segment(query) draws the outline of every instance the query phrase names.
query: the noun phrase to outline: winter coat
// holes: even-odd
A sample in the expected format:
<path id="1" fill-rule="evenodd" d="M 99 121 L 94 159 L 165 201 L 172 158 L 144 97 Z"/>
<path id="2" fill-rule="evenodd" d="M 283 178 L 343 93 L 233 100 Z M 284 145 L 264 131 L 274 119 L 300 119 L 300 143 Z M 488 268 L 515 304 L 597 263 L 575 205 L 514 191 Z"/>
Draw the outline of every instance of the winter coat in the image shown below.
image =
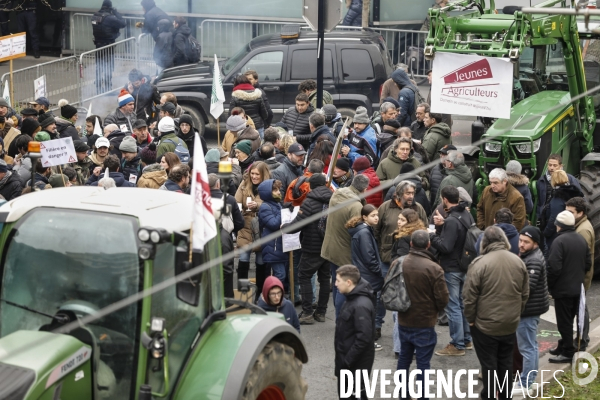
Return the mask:
<path id="1" fill-rule="evenodd" d="M 31 158 L 27 157 L 20 157 L 20 163 L 14 162 L 12 172 L 17 174 L 20 178 L 23 185 L 25 185 L 27 181 L 31 178 L 32 165 Z"/>
<path id="2" fill-rule="evenodd" d="M 494 224 L 495 213 L 502 208 L 509 208 L 514 215 L 513 224 L 519 231 L 524 227 L 526 220 L 525 204 L 522 195 L 508 182 L 506 191 L 501 194 L 497 194 L 492 191 L 490 186 L 485 188 L 480 198 L 477 208 L 477 225 L 481 230 L 485 230 L 485 228 Z"/>
<path id="3" fill-rule="evenodd" d="M 320 186 L 308 192 L 295 219 L 289 223 L 283 225 L 282 228 L 292 225 L 323 211 L 325 205 L 329 205 L 333 193 L 327 186 Z M 303 252 L 314 253 L 320 255 L 323 243 L 323 237 L 318 228 L 319 220 L 316 220 L 303 227 L 294 229 L 289 233 L 294 233 L 301 232 L 300 239 Z"/>
<path id="4" fill-rule="evenodd" d="M 121 172 L 109 172 L 109 178 L 112 178 L 115 182 L 117 188 L 124 187 L 135 187 L 134 184 L 126 180 L 124 176 Z M 93 186 L 98 186 L 98 181 L 104 178 L 105 173 L 101 173 L 98 177 L 94 174 L 90 175 L 86 185 Z"/>
<path id="5" fill-rule="evenodd" d="M 239 185 L 242 179 L 242 175 L 241 166 L 234 164 L 232 164 L 232 171 L 233 177 L 226 186 L 222 186 L 221 189 L 227 189 L 227 191 L 231 196 L 235 196 Z M 206 163 L 207 167 L 207 173 L 209 174 L 213 173 L 218 175 L 219 167 L 219 162 L 210 162 Z"/>
<path id="6" fill-rule="evenodd" d="M 509 251 L 516 255 L 519 255 L 519 240 L 520 234 L 514 226 L 514 225 L 506 223 L 498 223 L 494 225 L 502 229 L 506 236 L 509 242 L 510 246 Z M 481 233 L 476 241 L 475 248 L 478 256 L 481 252 L 480 248 L 483 237 L 483 233 Z"/>
<path id="7" fill-rule="evenodd" d="M 324 105 L 329 104 L 333 104 L 333 97 L 328 91 L 324 90 L 322 91 L 323 95 L 322 104 Z M 315 90 L 308 95 L 309 99 L 309 102 L 316 110 L 317 106 L 317 91 Z"/>
<path id="8" fill-rule="evenodd" d="M 529 188 L 529 179 L 524 175 L 516 174 L 507 172 L 508 181 L 513 187 L 519 191 L 523 197 L 525 202 L 526 214 L 529 215 L 533 210 L 533 202 L 531 192 Z"/>
<path id="9" fill-rule="evenodd" d="M 361 278 L 353 290 L 345 295 L 346 300 L 340 309 L 339 316 L 336 320 L 336 324 L 334 340 L 335 354 L 335 371 L 338 376 L 341 369 L 358 370 L 371 370 L 374 361 L 375 351 L 373 343 L 375 335 L 375 300 L 372 289 L 367 281 Z"/>
<path id="10" fill-rule="evenodd" d="M 8 201 L 20 196 L 24 187 L 21 181 L 19 174 L 11 171 L 7 171 L 4 177 L 0 181 L 0 194 Z"/>
<path id="11" fill-rule="evenodd" d="M 363 0 L 351 0 L 347 13 L 342 22 L 341 25 L 346 26 L 362 26 L 362 16 Z"/>
<path id="12" fill-rule="evenodd" d="M 169 179 L 168 178 L 165 182 L 159 189 L 160 190 L 170 191 L 180 193 L 185 193 L 183 189 L 175 182 Z"/>
<path id="13" fill-rule="evenodd" d="M 158 21 L 165 19 L 169 19 L 168 15 L 162 10 L 156 6 L 154 0 L 143 0 L 142 3 L 146 12 L 145 11 L 144 18 L 144 24 L 142 32 L 151 34 L 155 41 L 156 41 L 158 34 Z"/>
<path id="14" fill-rule="evenodd" d="M 369 183 L 367 191 L 369 191 L 380 186 L 380 181 L 376 174 L 375 170 L 371 167 L 367 169 L 356 173 L 358 175 L 366 175 L 369 179 Z M 366 197 L 365 200 L 367 204 L 371 204 L 378 208 L 383 202 L 383 194 L 381 190 L 373 194 Z"/>
<path id="15" fill-rule="evenodd" d="M 378 143 L 379 149 L 381 152 L 380 157 L 383 158 L 382 153 L 392 146 L 393 142 L 398 138 L 395 131 L 386 129 L 384 129 L 376 135 Z"/>
<path id="16" fill-rule="evenodd" d="M 134 113 L 133 115 L 127 116 L 122 112 L 120 108 L 116 108 L 115 111 L 107 115 L 103 122 L 104 122 L 103 128 L 110 124 L 116 124 L 121 132 L 132 134 L 133 130 L 132 125 L 132 121 L 135 117 Z"/>
<path id="17" fill-rule="evenodd" d="M 580 297 L 581 286 L 584 282 L 586 272 L 590 270 L 592 264 L 591 257 L 591 253 L 587 243 L 583 237 L 575 231 L 574 227 L 561 229 L 558 233 L 549 250 L 547 277 L 548 283 L 548 288 L 553 298 L 557 298 Z"/>
<path id="18" fill-rule="evenodd" d="M 394 99 L 398 99 L 400 90 L 396 84 L 393 79 L 389 78 L 383 83 L 380 98 L 380 104 L 382 104 L 387 97 L 390 97 Z"/>
<path id="19" fill-rule="evenodd" d="M 56 123 L 56 129 L 59 134 L 59 138 L 63 138 L 70 137 L 74 140 L 80 140 L 79 133 L 72 122 L 61 117 L 58 117 L 55 119 Z M 14 156 L 9 153 L 9 155 Z"/>
<path id="20" fill-rule="evenodd" d="M 230 154 L 231 159 L 235 157 L 235 151 L 237 143 L 243 140 L 249 140 L 251 143 L 251 153 L 255 152 L 259 148 L 261 144 L 261 140 L 258 131 L 248 125 L 245 129 L 237 134 L 237 138 L 234 138 L 231 143 Z M 234 135 L 235 137 L 235 133 L 231 133 Z"/>
<path id="21" fill-rule="evenodd" d="M 444 272 L 437 262 L 435 256 L 427 250 L 421 250 L 411 249 L 402 264 L 404 277 L 408 295 L 411 301 L 411 305 L 407 311 L 398 313 L 398 323 L 400 326 L 413 328 L 431 328 L 436 325 L 439 311 L 444 310 L 449 300 L 449 294 L 445 279 Z"/>
<path id="22" fill-rule="evenodd" d="M 158 189 L 165 183 L 168 178 L 167 174 L 163 167 L 159 163 L 155 163 L 147 166 L 142 170 L 142 174 L 139 178 L 137 182 L 137 187 L 142 188 Z"/>
<path id="23" fill-rule="evenodd" d="M 144 76 L 142 84 L 137 88 L 135 88 L 131 94 L 135 100 L 135 110 L 136 118 L 146 120 L 152 115 L 153 108 L 153 104 L 157 104 L 160 103 L 160 95 L 156 87 L 150 83 L 151 79 L 149 76 Z M 128 89 L 127 85 L 123 88 L 127 91 Z M 131 134 L 134 131 L 130 131 Z"/>
<path id="24" fill-rule="evenodd" d="M 465 165 L 460 165 L 452 169 L 446 169 L 447 176 L 443 179 L 437 191 L 437 199 L 434 204 L 434 208 L 442 202 L 441 195 L 441 190 L 447 186 L 453 186 L 456 188 L 461 187 L 465 189 L 468 194 L 472 196 L 474 192 L 474 184 L 471 171 L 469 167 Z"/>
<path id="25" fill-rule="evenodd" d="M 142 173 L 142 167 L 140 157 L 136 156 L 135 158 L 128 162 L 124 157 L 121 161 L 120 173 L 122 172 L 126 180 L 130 182 L 130 176 L 132 175 L 136 176 L 136 180 L 134 184 L 137 183 L 137 178 L 138 180 Z"/>
<path id="26" fill-rule="evenodd" d="M 547 200 L 549 200 L 550 194 L 552 188 L 550 183 L 547 178 L 546 173 L 543 173 L 541 177 L 538 179 L 536 188 L 538 193 L 537 208 L 536 210 L 537 220 L 540 220 L 542 211 Z M 576 187 L 581 190 L 580 182 L 573 176 L 567 173 L 569 184 Z"/>
<path id="27" fill-rule="evenodd" d="M 167 133 L 163 133 L 160 137 L 159 143 L 156 150 L 157 154 L 157 163 L 160 163 L 163 155 L 168 152 L 174 152 L 180 140 L 175 132 L 169 132 Z M 187 148 L 187 145 L 183 141 L 183 146 Z"/>
<path id="28" fill-rule="evenodd" d="M 238 206 L 234 196 L 227 196 L 226 200 L 229 207 L 230 207 L 231 217 L 234 227 L 232 232 L 236 234 L 241 229 L 244 227 L 245 223 L 244 219 L 240 210 Z M 223 199 L 223 192 L 219 189 L 211 189 L 211 197 L 215 199 Z"/>
<path id="29" fill-rule="evenodd" d="M 86 156 L 83 160 L 69 165 L 74 168 L 77 175 L 77 179 L 78 185 L 83 186 L 89 177 L 89 176 L 95 165 L 89 156 Z"/>
<path id="30" fill-rule="evenodd" d="M 189 42 L 189 37 L 191 33 L 191 29 L 186 23 L 177 27 L 173 32 L 173 66 L 177 66 L 189 64 L 191 63 L 189 53 L 190 49 Z"/>
<path id="31" fill-rule="evenodd" d="M 409 235 L 405 236 L 395 239 L 395 235 L 393 235 L 394 239 L 394 242 L 392 246 L 391 254 L 390 259 L 390 263 L 400 257 L 408 255 L 410 251 L 411 247 L 410 248 L 411 236 Z"/>
<path id="32" fill-rule="evenodd" d="M 351 239 L 351 251 L 352 265 L 354 265 L 359 269 L 361 277 L 367 281 L 371 286 L 374 292 L 380 291 L 383 286 L 383 279 L 381 265 L 382 262 L 379 253 L 378 246 L 373 233 L 373 228 L 362 221 L 355 226 L 348 229 Z"/>
<path id="33" fill-rule="evenodd" d="M 275 154 L 275 160 L 280 163 L 282 163 L 285 158 L 287 158 L 278 148 L 274 148 Z M 254 157 L 255 161 L 266 161 L 262 156 L 260 152 L 260 149 L 258 149 L 252 154 Z"/>
<path id="34" fill-rule="evenodd" d="M 429 160 L 433 161 L 439 158 L 439 151 L 446 145 L 451 144 L 451 128 L 446 124 L 442 122 L 437 123 L 428 129 L 423 139 L 422 144 L 426 151 L 429 158 Z"/>
<path id="35" fill-rule="evenodd" d="M 400 110 L 397 118 L 401 125 L 402 126 L 410 127 L 412 120 L 412 116 L 415 111 L 415 94 L 418 89 L 414 86 L 406 72 L 401 69 L 396 69 L 391 75 L 391 79 L 398 85 L 400 89 L 398 97 L 398 101 L 400 105 Z"/>
<path id="36" fill-rule="evenodd" d="M 274 180 L 268 179 L 259 184 L 258 189 L 259 195 L 263 202 L 258 211 L 258 215 L 261 238 L 268 236 L 272 233 L 280 230 L 281 224 L 281 205 L 280 201 L 273 198 L 272 191 Z M 282 241 L 282 237 L 281 236 L 266 243 L 261 246 L 263 263 L 279 263 L 287 261 L 288 257 L 283 251 Z"/>
<path id="37" fill-rule="evenodd" d="M 158 66 L 165 69 L 173 66 L 173 35 L 171 31 L 172 25 L 168 19 L 165 19 L 158 21 L 158 33 L 155 38 L 155 44 L 153 52 L 153 58 Z"/>
<path id="38" fill-rule="evenodd" d="M 595 248 L 595 230 L 585 214 L 580 220 L 576 222 L 575 227 L 576 232 L 578 233 L 585 239 L 591 254 L 591 266 L 590 270 L 586 272 L 584 282 L 584 286 L 586 293 L 591 285 L 591 281 L 594 274 Z"/>
<path id="39" fill-rule="evenodd" d="M 282 190 L 284 194 L 291 182 L 301 176 L 303 172 L 301 166 L 294 165 L 288 157 L 284 161 L 278 168 L 271 172 L 271 177 L 272 179 L 281 181 L 283 185 Z"/>
<path id="40" fill-rule="evenodd" d="M 226 230 L 220 223 L 219 226 L 219 230 L 221 242 L 221 251 L 223 255 L 231 253 L 235 250 L 235 245 L 231 233 Z M 234 271 L 234 258 L 232 258 L 227 261 L 222 261 L 223 271 L 223 275 L 233 275 Z M 229 297 L 231 294 L 229 296 L 226 292 L 224 297 Z"/>
<path id="41" fill-rule="evenodd" d="M 440 184 L 447 175 L 447 171 L 445 167 L 440 163 L 435 165 L 431 171 L 429 179 L 430 189 L 430 203 L 433 210 L 435 205 L 438 194 Z"/>
<path id="42" fill-rule="evenodd" d="M 312 133 L 310 137 L 310 144 L 307 151 L 306 158 L 309 159 L 311 154 L 314 149 L 319 138 L 323 136 L 328 140 L 335 144 L 336 138 L 332 134 L 330 129 L 327 125 L 323 125 L 315 129 Z"/>
<path id="43" fill-rule="evenodd" d="M 382 185 L 386 184 L 388 180 L 392 180 L 396 178 L 400 173 L 401 168 L 404 163 L 407 162 L 413 165 L 416 169 L 420 167 L 421 163 L 415 159 L 412 153 L 409 156 L 405 161 L 401 160 L 396 154 L 393 150 L 390 150 L 387 157 L 381 161 L 377 169 L 377 175 L 379 178 Z M 420 174 L 422 177 L 423 173 Z"/>
<path id="44" fill-rule="evenodd" d="M 411 125 L 410 128 L 412 132 L 412 138 L 416 140 L 422 141 L 424 138 L 427 131 L 427 127 L 425 127 L 424 121 L 414 120 Z"/>
<path id="45" fill-rule="evenodd" d="M 200 141 L 204 156 L 208 151 L 208 149 L 206 141 L 203 136 L 199 135 L 197 130 L 192 126 L 190 130 L 186 135 L 180 129 L 177 135 L 180 138 L 184 141 L 187 147 L 191 157 L 193 157 L 194 151 L 194 143 L 195 135 L 198 135 Z"/>
<path id="46" fill-rule="evenodd" d="M 313 106 L 309 104 L 307 110 L 301 114 L 297 111 L 295 106 L 290 107 L 280 121 L 286 124 L 287 129 L 293 131 L 293 136 L 296 137 L 297 142 L 301 144 L 308 149 L 311 135 L 309 124 L 309 117 L 315 110 Z"/>
<path id="47" fill-rule="evenodd" d="M 254 192 L 252 184 L 248 187 L 246 185 L 246 181 L 242 181 L 235 195 L 236 202 L 242 204 L 242 213 L 244 220 L 244 227 L 238 232 L 237 239 L 237 246 L 242 247 L 253 242 L 252 237 L 252 233 L 251 222 L 253 218 L 257 216 L 257 213 L 263 201 L 261 199 L 258 194 L 258 191 Z M 250 211 L 248 211 L 247 202 L 247 197 L 251 197 L 252 201 L 257 203 L 257 208 Z"/>
<path id="48" fill-rule="evenodd" d="M 557 187 L 553 192 L 552 196 L 548 204 L 544 208 L 542 215 L 541 228 L 546 239 L 546 247 L 549 249 L 558 232 L 555 225 L 556 218 L 558 214 L 566 209 L 566 202 L 573 197 L 583 197 L 583 195 L 579 189 L 574 186 L 568 184 L 566 185 Z"/>
<path id="49" fill-rule="evenodd" d="M 375 131 L 369 124 L 365 129 L 359 133 L 353 132 L 348 138 L 348 140 L 344 140 L 344 144 L 349 145 L 350 151 L 347 156 L 353 163 L 359 156 L 366 156 L 370 157 L 372 165 L 376 167 L 379 163 L 379 152 L 377 142 L 377 136 Z"/>
<path id="50" fill-rule="evenodd" d="M 475 259 L 468 270 L 463 290 L 464 316 L 469 323 L 474 323 L 478 330 L 489 336 L 501 336 L 510 335 L 515 333 L 529 296 L 529 282 L 527 268 L 521 259 L 507 250 L 508 244 L 497 242 L 489 244 L 482 252 L 483 255 Z"/>
<path id="51" fill-rule="evenodd" d="M 254 88 L 251 84 L 242 84 L 234 88 L 230 102 L 230 111 L 237 107 L 242 107 L 244 110 L 246 115 L 250 116 L 254 122 L 256 129 L 265 128 L 265 122 L 269 115 L 267 107 L 263 100 L 263 94 L 262 90 Z"/>
<path id="52" fill-rule="evenodd" d="M 233 148 L 233 144 L 238 140 L 238 132 L 233 132 L 229 130 L 225 133 L 221 146 L 226 152 L 230 153 L 230 157 L 233 157 L 231 152 Z M 246 115 L 246 126 L 255 129 L 254 123 L 250 117 Z M 259 144 L 257 147 L 260 146 L 260 141 Z M 260 140 L 260 136 L 259 139 Z"/>
<path id="53" fill-rule="evenodd" d="M 549 310 L 549 297 L 546 273 L 546 261 L 540 248 L 539 247 L 520 255 L 521 260 L 524 262 L 528 271 L 529 283 L 529 297 L 524 310 L 521 315 L 521 317 L 539 316 L 545 313 Z"/>
<path id="54" fill-rule="evenodd" d="M 308 180 L 313 174 L 306 169 L 303 175 L 293 180 L 287 188 L 284 198 L 284 203 L 292 203 L 293 206 L 301 206 L 306 198 L 311 189 Z"/>
<path id="55" fill-rule="evenodd" d="M 44 190 L 48 188 L 52 188 L 49 182 L 47 177 L 36 172 L 34 175 L 34 180 L 33 184 L 35 188 L 35 190 Z M 25 184 L 25 187 L 31 187 L 31 180 Z"/>
<path id="56" fill-rule="evenodd" d="M 321 257 L 338 266 L 352 264 L 351 253 L 351 239 L 350 235 L 345 227 L 346 222 L 353 218 L 361 215 L 363 204 L 359 198 L 359 192 L 352 186 L 339 189 L 333 193 L 328 207 L 332 208 L 342 203 L 351 202 L 344 207 L 328 215 L 326 226 L 326 234 L 322 246 Z"/>
<path id="57" fill-rule="evenodd" d="M 402 181 L 406 180 L 412 183 L 416 186 L 415 192 L 414 201 L 421 205 L 424 210 L 426 216 L 431 215 L 431 209 L 429 201 L 427 198 L 426 193 L 422 186 L 421 179 L 417 176 L 407 177 L 404 175 L 396 177 L 394 180 L 393 185 L 389 188 L 384 200 L 387 201 L 393 199 L 397 185 Z"/>
<path id="58" fill-rule="evenodd" d="M 391 259 L 391 252 L 394 241 L 394 232 L 399 228 L 397 223 L 399 214 L 404 210 L 398 206 L 395 200 L 393 200 L 386 201 L 379 207 L 378 212 L 379 219 L 378 223 L 374 228 L 374 234 L 379 246 L 381 258 L 384 263 L 390 263 Z M 415 202 L 410 208 L 417 212 L 425 225 L 427 225 L 427 216 L 422 206 Z"/>
<path id="59" fill-rule="evenodd" d="M 447 218 L 445 219 L 444 224 L 440 226 L 436 226 L 436 233 L 431 235 L 431 246 L 439 252 L 440 263 L 445 272 L 462 272 L 460 269 L 460 261 L 466 238 L 467 230 L 474 222 L 472 215 L 464 208 L 464 202 L 449 209 Z"/>
<path id="60" fill-rule="evenodd" d="M 98 48 L 115 43 L 115 41 L 120 35 L 120 29 L 125 28 L 126 26 L 126 22 L 122 16 L 115 8 L 101 7 L 98 12 L 104 14 L 99 29 L 94 37 L 93 41 L 97 48 Z"/>
<path id="61" fill-rule="evenodd" d="M 268 294 L 273 287 L 279 287 L 285 294 L 283 285 L 279 279 L 273 276 L 268 276 L 263 285 L 262 293 L 256 305 L 266 311 L 280 313 L 284 315 L 285 320 L 299 332 L 300 332 L 300 326 L 298 317 L 295 309 L 293 303 L 282 295 L 280 304 L 275 305 L 271 303 Z"/>

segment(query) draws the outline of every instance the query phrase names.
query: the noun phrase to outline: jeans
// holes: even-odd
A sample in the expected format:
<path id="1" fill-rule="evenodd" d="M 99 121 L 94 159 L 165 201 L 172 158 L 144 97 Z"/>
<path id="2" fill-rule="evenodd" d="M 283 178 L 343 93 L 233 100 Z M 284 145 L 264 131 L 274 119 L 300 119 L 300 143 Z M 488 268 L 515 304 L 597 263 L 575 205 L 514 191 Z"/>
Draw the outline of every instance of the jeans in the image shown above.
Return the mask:
<path id="1" fill-rule="evenodd" d="M 516 332 L 517 338 L 517 342 L 519 351 L 523 357 L 523 365 L 521 377 L 521 387 L 529 387 L 535 380 L 537 376 L 537 372 L 539 365 L 539 355 L 537 337 L 536 339 L 538 325 L 540 320 L 540 316 L 530 316 L 528 317 L 522 317 L 520 321 Z"/>
<path id="2" fill-rule="evenodd" d="M 320 257 L 320 253 L 311 253 L 304 251 L 300 262 L 298 276 L 299 274 L 299 282 L 301 287 L 303 315 L 313 315 L 312 305 L 313 295 L 312 280 L 316 272 L 318 275 L 320 289 L 319 290 L 319 298 L 316 313 L 324 315 L 326 313 L 329 296 L 330 272 L 329 262 Z"/>
<path id="3" fill-rule="evenodd" d="M 265 131 L 264 127 L 262 128 L 257 128 L 256 130 L 258 131 L 261 141 L 264 139 L 264 129 Z"/>
<path id="4" fill-rule="evenodd" d="M 472 330 L 474 342 L 474 346 L 477 356 L 482 368 L 482 379 L 483 389 L 480 397 L 484 400 L 489 400 L 496 399 L 496 391 L 500 392 L 500 400 L 512 399 L 512 359 L 514 340 L 514 334 L 502 336 L 491 336 L 482 332 L 473 325 Z M 496 376 L 499 386 L 495 381 Z"/>
<path id="5" fill-rule="evenodd" d="M 579 301 L 579 295 L 578 297 L 555 298 L 555 312 L 557 324 L 557 328 L 561 336 L 558 342 L 558 349 L 561 355 L 570 358 L 572 358 L 576 350 L 573 339 L 573 319 L 578 315 Z M 578 332 L 577 333 L 579 336 L 579 328 L 577 328 Z"/>
<path id="6" fill-rule="evenodd" d="M 454 345 L 458 349 L 465 350 L 465 342 L 472 342 L 469 325 L 464 315 L 464 306 L 462 296 L 462 292 L 465 279 L 465 273 L 457 272 L 448 272 L 444 274 L 449 294 L 449 301 L 446 307 L 446 313 L 448 317 L 449 325 L 449 330 L 451 338 L 450 344 Z"/>
<path id="7" fill-rule="evenodd" d="M 392 317 L 394 326 L 393 327 L 393 349 L 394 353 L 400 353 L 401 347 L 399 335 L 399 326 L 397 321 L 398 319 L 398 312 L 394 311 L 393 313 L 392 311 Z"/>
<path id="8" fill-rule="evenodd" d="M 341 308 L 345 302 L 345 296 L 338 291 L 335 285 L 336 273 L 338 266 L 330 262 L 331 273 L 332 279 L 332 293 L 333 301 L 335 309 L 335 314 L 336 320 L 339 315 Z"/>
<path id="9" fill-rule="evenodd" d="M 384 322 L 384 318 L 386 314 L 386 310 L 384 305 L 380 298 L 381 296 L 379 291 L 377 297 L 376 320 L 376 328 L 381 328 Z M 382 276 L 385 278 L 390 267 L 390 263 L 386 263 L 382 262 L 381 267 Z"/>
<path id="10" fill-rule="evenodd" d="M 239 261 L 245 262 L 249 262 L 250 261 L 251 253 L 253 252 L 247 251 L 249 252 L 242 253 L 240 254 Z M 255 263 L 258 264 L 263 264 L 262 257 L 262 252 L 255 252 Z"/>
<path id="11" fill-rule="evenodd" d="M 286 262 L 280 262 L 278 263 L 267 263 L 267 274 L 268 276 L 270 270 L 272 270 L 272 275 L 279 279 L 282 283 L 285 281 L 286 275 L 286 271 L 288 267 L 288 263 Z"/>
<path id="12" fill-rule="evenodd" d="M 416 352 L 416 358 L 417 368 L 423 372 L 417 376 L 417 380 L 421 382 L 421 387 L 423 387 L 423 373 L 430 368 L 430 363 L 437 341 L 437 335 L 434 328 L 412 328 L 399 326 L 399 337 L 401 348 L 397 364 L 397 370 L 402 370 L 406 371 L 407 379 L 409 374 L 413 356 Z M 402 397 L 402 391 L 400 394 L 400 399 L 410 399 L 407 389 L 406 397 Z M 428 399 L 422 396 L 421 399 Z"/>

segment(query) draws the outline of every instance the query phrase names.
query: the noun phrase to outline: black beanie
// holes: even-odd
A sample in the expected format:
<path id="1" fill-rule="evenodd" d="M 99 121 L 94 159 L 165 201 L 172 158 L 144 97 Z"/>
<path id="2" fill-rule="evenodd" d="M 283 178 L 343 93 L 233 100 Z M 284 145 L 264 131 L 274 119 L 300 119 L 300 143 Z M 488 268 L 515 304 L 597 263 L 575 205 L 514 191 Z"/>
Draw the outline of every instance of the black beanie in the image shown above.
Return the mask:
<path id="1" fill-rule="evenodd" d="M 343 157 L 338 159 L 335 166 L 340 169 L 347 172 L 350 170 L 350 160 L 347 158 Z"/>
<path id="2" fill-rule="evenodd" d="M 315 189 L 316 187 L 323 186 L 326 184 L 326 176 L 320 173 L 316 173 L 310 177 L 309 181 L 311 190 Z"/>
<path id="3" fill-rule="evenodd" d="M 535 243 L 539 244 L 541 240 L 541 233 L 540 229 L 534 226 L 530 225 L 529 225 L 525 227 L 520 231 L 520 234 L 528 237 L 532 239 Z"/>
<path id="4" fill-rule="evenodd" d="M 22 134 L 26 134 L 32 137 L 33 137 L 34 132 L 40 127 L 40 123 L 36 120 L 30 119 L 28 118 L 23 120 L 21 127 L 21 132 Z"/>
<path id="5" fill-rule="evenodd" d="M 415 168 L 411 163 L 405 162 L 404 162 L 400 170 L 400 174 L 405 174 L 415 170 Z"/>
<path id="6" fill-rule="evenodd" d="M 69 119 L 73 117 L 73 116 L 77 114 L 77 108 L 76 108 L 68 104 L 62 107 L 61 108 L 61 116 L 67 119 Z"/>

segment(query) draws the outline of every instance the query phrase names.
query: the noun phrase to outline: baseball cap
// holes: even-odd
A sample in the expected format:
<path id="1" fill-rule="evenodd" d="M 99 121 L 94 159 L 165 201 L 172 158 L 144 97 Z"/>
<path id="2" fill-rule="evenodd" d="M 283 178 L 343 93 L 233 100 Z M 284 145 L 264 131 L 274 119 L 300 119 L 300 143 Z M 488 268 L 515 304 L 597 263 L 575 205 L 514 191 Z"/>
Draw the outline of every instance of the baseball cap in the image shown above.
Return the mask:
<path id="1" fill-rule="evenodd" d="M 132 129 L 138 129 L 143 127 L 147 127 L 148 125 L 145 120 L 141 119 L 137 119 L 134 123 L 132 127 Z"/>
<path id="2" fill-rule="evenodd" d="M 163 111 L 168 112 L 171 114 L 174 114 L 176 110 L 176 106 L 172 103 L 170 102 L 166 102 L 165 104 L 157 106 L 158 109 Z"/>
<path id="3" fill-rule="evenodd" d="M 47 98 L 43 97 L 40 97 L 35 100 L 36 101 L 29 102 L 29 104 L 36 105 L 41 105 L 47 107 L 51 106 Z"/>
<path id="4" fill-rule="evenodd" d="M 101 137 L 96 140 L 95 145 L 96 148 L 105 147 L 109 148 L 110 147 L 110 143 L 109 140 L 103 137 Z"/>
<path id="5" fill-rule="evenodd" d="M 297 143 L 293 143 L 288 149 L 288 153 L 291 153 L 298 156 L 304 155 L 307 153 L 301 144 Z"/>
<path id="6" fill-rule="evenodd" d="M 448 145 L 446 145 L 439 150 L 439 153 L 447 155 L 449 151 L 453 150 L 457 150 L 457 149 L 454 145 L 450 144 Z"/>

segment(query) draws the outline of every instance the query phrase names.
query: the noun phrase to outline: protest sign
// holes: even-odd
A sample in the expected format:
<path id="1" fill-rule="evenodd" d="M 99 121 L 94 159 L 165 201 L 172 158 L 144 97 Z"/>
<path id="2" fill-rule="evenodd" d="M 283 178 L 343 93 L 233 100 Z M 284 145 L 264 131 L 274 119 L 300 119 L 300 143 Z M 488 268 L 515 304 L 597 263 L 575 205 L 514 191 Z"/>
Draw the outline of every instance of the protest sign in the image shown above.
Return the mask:
<path id="1" fill-rule="evenodd" d="M 77 158 L 72 138 L 69 137 L 65 138 L 47 141 L 40 143 L 40 151 L 42 156 L 41 161 L 43 166 L 47 168 L 48 167 L 77 162 Z"/>
<path id="2" fill-rule="evenodd" d="M 287 252 L 302 248 L 301 247 L 300 240 L 300 232 L 295 234 L 283 234 L 282 239 L 283 248 L 283 252 Z M 298 213 L 300 206 L 295 206 L 292 212 L 288 209 L 281 209 L 281 223 L 285 224 L 293 221 Z"/>
<path id="3" fill-rule="evenodd" d="M 34 80 L 34 84 L 35 98 L 37 99 L 41 97 L 46 97 L 46 79 L 45 75 L 42 76 Z"/>
<path id="4" fill-rule="evenodd" d="M 431 95 L 431 111 L 437 113 L 477 116 L 496 118 L 509 118 L 512 101 L 513 75 L 513 64 L 506 59 L 438 52 L 433 60 Z"/>

